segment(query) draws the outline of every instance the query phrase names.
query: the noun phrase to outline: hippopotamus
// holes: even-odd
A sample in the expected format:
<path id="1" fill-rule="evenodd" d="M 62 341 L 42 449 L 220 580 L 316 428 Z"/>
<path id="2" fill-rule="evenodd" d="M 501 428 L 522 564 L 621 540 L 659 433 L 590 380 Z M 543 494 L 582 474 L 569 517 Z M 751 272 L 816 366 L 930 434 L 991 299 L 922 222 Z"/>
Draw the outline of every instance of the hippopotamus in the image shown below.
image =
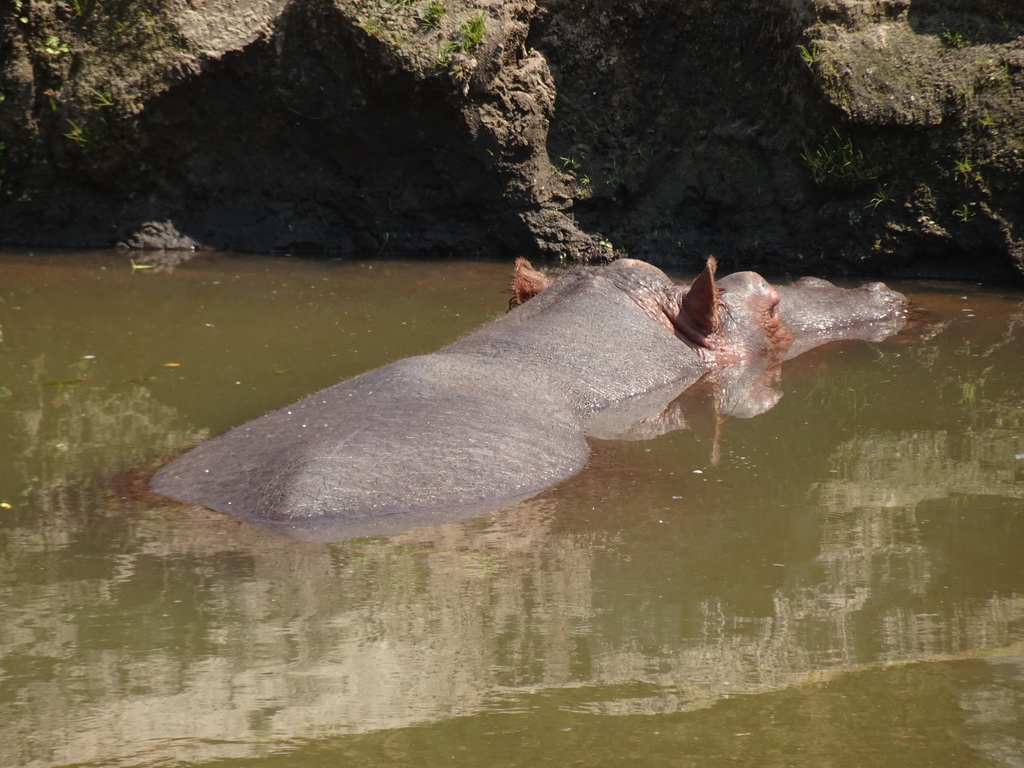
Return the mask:
<path id="1" fill-rule="evenodd" d="M 402 359 L 325 389 L 206 441 L 158 470 L 150 480 L 153 492 L 243 517 L 299 539 L 332 540 L 389 533 L 494 511 L 530 497 L 583 469 L 588 459 L 588 438 L 643 436 L 672 426 L 650 427 L 669 403 L 699 381 L 746 382 L 734 408 L 759 412 L 774 404 L 769 388 L 748 382 L 777 378 L 778 365 L 788 357 L 834 339 L 881 339 L 899 330 L 906 318 L 907 300 L 879 283 L 851 290 L 813 279 L 778 288 L 754 272 L 739 272 L 717 279 L 714 258 L 690 285 L 678 285 L 652 264 L 630 259 L 575 269 L 556 279 L 541 274 L 522 258 L 515 264 L 509 313 L 432 354 Z"/>

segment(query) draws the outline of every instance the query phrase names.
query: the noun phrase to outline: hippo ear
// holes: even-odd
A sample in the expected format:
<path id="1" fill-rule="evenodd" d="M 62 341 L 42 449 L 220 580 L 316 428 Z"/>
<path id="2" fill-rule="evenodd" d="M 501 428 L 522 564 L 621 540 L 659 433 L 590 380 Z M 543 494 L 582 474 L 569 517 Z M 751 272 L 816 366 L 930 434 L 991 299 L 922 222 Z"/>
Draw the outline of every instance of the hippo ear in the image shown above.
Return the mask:
<path id="1" fill-rule="evenodd" d="M 515 263 L 512 279 L 511 290 L 512 295 L 509 301 L 509 310 L 513 309 L 549 287 L 553 281 L 533 268 L 529 261 L 522 257 L 518 257 Z"/>
<path id="2" fill-rule="evenodd" d="M 683 298 L 679 319 L 675 323 L 677 327 L 689 329 L 696 332 L 702 337 L 710 336 L 719 326 L 719 295 L 720 291 L 714 277 L 718 262 L 712 257 L 708 257 L 704 271 L 693 282 Z"/>

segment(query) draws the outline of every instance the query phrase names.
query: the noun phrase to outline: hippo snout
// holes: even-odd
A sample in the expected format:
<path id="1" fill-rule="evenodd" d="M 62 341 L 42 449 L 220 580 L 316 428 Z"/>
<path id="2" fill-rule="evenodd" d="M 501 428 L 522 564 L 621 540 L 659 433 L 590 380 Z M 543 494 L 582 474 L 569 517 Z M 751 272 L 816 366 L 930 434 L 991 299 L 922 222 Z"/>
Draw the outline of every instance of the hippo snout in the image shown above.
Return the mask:
<path id="1" fill-rule="evenodd" d="M 901 312 L 909 309 L 910 303 L 904 295 L 896 291 L 889 288 L 885 283 L 876 281 L 867 284 L 863 287 L 872 295 L 874 301 L 886 308 L 891 312 Z"/>

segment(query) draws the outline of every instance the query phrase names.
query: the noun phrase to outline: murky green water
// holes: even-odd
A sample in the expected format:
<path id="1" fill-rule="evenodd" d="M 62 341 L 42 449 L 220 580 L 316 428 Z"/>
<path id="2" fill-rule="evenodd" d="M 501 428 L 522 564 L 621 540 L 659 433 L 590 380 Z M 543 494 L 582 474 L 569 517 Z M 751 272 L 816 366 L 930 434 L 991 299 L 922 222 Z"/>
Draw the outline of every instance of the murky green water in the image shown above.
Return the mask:
<path id="1" fill-rule="evenodd" d="M 210 256 L 170 272 L 131 270 L 124 254 L 0 258 L 0 765 L 565 766 L 1022 766 L 1024 750 L 1024 292 L 956 286 L 901 285 L 929 314 L 929 325 L 886 343 L 824 347 L 784 365 L 781 403 L 757 418 L 704 423 L 648 441 L 597 443 L 588 470 L 536 498 L 489 517 L 380 539 L 316 545 L 288 541 L 225 516 L 146 495 L 145 470 L 186 446 L 331 383 L 400 357 L 434 350 L 504 311 L 508 264 L 332 263 Z"/>

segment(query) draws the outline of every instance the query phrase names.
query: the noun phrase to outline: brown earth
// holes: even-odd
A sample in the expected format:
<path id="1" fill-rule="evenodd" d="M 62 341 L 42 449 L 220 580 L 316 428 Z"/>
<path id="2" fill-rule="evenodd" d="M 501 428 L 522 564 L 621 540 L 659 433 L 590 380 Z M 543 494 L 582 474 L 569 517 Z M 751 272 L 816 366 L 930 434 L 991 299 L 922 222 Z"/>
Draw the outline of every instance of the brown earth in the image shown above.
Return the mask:
<path id="1" fill-rule="evenodd" d="M 642 0 L 628 3 L 504 0 L 14 0 L 0 8 L 0 242 L 7 246 L 110 246 L 175 249 L 202 248 L 368 255 L 478 252 L 587 260 L 624 252 L 668 265 L 695 265 L 712 252 L 727 266 L 796 273 L 861 273 L 1019 280 L 1024 274 L 1024 5 L 1017 0 Z"/>

